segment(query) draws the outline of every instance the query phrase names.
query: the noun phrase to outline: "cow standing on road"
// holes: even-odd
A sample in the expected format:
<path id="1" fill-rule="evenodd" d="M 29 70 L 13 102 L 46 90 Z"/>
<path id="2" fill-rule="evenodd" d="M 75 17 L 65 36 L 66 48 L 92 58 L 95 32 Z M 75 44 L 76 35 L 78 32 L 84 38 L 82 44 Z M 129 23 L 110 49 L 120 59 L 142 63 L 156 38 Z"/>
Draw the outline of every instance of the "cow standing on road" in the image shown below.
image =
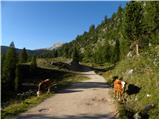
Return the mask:
<path id="1" fill-rule="evenodd" d="M 48 94 L 50 92 L 51 84 L 52 86 L 52 81 L 49 79 L 47 79 L 43 81 L 38 84 L 38 87 L 37 96 L 39 96 L 46 91 L 47 91 Z"/>

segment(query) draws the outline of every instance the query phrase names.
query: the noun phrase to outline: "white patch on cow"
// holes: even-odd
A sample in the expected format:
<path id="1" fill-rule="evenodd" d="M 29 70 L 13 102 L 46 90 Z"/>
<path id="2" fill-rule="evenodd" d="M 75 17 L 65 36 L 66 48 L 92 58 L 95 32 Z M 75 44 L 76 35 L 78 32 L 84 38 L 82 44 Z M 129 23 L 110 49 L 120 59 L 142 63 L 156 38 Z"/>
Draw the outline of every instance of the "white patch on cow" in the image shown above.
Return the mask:
<path id="1" fill-rule="evenodd" d="M 124 88 L 125 84 L 125 83 L 126 82 L 122 81 L 121 80 L 122 88 Z"/>
<path id="2" fill-rule="evenodd" d="M 37 91 L 37 97 L 41 96 L 40 95 L 40 91 Z"/>

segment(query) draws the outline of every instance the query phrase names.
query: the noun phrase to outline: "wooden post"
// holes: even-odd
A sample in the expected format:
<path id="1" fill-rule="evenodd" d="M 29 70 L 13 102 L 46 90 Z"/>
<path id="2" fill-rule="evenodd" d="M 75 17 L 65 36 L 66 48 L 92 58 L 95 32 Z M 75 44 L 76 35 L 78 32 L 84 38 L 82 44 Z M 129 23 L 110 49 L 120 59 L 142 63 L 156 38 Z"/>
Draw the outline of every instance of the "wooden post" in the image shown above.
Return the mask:
<path id="1" fill-rule="evenodd" d="M 139 54 L 138 43 L 136 43 L 136 55 L 139 56 Z"/>

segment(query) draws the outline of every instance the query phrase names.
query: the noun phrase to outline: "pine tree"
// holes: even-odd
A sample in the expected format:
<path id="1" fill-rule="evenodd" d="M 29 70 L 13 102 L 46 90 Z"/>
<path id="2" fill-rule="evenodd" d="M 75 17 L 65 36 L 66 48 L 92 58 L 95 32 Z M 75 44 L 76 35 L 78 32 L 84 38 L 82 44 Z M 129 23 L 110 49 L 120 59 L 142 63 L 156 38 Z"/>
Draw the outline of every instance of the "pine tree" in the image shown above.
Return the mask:
<path id="1" fill-rule="evenodd" d="M 105 46 L 104 51 L 106 52 L 104 54 L 105 62 L 111 62 L 112 50 L 111 46 L 107 43 Z"/>
<path id="2" fill-rule="evenodd" d="M 130 42 L 130 43 L 134 42 L 136 47 L 136 55 L 139 55 L 139 51 L 138 51 L 141 35 L 143 31 L 143 26 L 142 22 L 143 18 L 143 11 L 142 7 L 141 2 L 138 2 L 132 1 L 128 3 L 126 7 L 125 16 L 125 34 L 127 38 Z"/>
<path id="3" fill-rule="evenodd" d="M 120 46 L 119 41 L 120 40 L 116 39 L 115 47 L 113 53 L 113 62 L 115 63 L 119 61 L 120 59 Z"/>
<path id="4" fill-rule="evenodd" d="M 25 48 L 24 47 L 20 54 L 20 59 L 19 57 L 20 60 L 19 61 L 20 63 L 24 63 L 27 62 L 28 58 L 28 56 L 27 52 Z"/>
<path id="5" fill-rule="evenodd" d="M 89 29 L 90 34 L 91 33 L 94 33 L 95 29 L 95 25 L 91 25 Z"/>
<path id="6" fill-rule="evenodd" d="M 153 44 L 158 44 L 159 40 L 158 41 L 159 26 L 159 2 L 157 1 L 149 1 L 151 2 L 146 1 L 148 2 L 143 2 L 144 10 L 144 17 L 143 21 L 145 25 L 145 32 L 143 36 L 144 36 L 146 40 L 147 38 L 151 41 L 148 41 Z"/>
<path id="7" fill-rule="evenodd" d="M 10 46 L 7 51 L 6 56 L 4 63 L 2 77 L 3 82 L 2 80 L 2 82 L 8 86 L 11 90 L 14 90 L 14 86 L 15 72 L 17 59 L 16 58 L 16 53 L 15 46 L 13 42 L 11 42 Z"/>

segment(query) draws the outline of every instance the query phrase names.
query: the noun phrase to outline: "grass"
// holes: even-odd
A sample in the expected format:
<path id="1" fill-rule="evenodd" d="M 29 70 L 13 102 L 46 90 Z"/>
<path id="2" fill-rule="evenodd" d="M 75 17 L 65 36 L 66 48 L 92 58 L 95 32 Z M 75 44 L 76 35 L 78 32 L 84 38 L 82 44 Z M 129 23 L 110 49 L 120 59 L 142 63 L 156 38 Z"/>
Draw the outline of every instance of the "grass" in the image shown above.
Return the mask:
<path id="1" fill-rule="evenodd" d="M 52 62 L 69 62 L 70 60 L 70 59 L 62 57 L 59 57 L 55 58 L 38 58 L 37 61 L 38 65 L 40 65 L 44 66 L 51 63 Z"/>
<path id="2" fill-rule="evenodd" d="M 159 99 L 158 76 L 158 60 L 157 63 L 152 62 L 159 58 L 158 57 L 157 54 L 156 54 L 158 50 L 157 49 L 153 50 L 153 49 L 142 53 L 140 53 L 142 54 L 138 57 L 127 58 L 119 62 L 113 70 L 108 71 L 103 74 L 104 77 L 108 83 L 113 85 L 112 78 L 114 76 L 119 76 L 119 77 L 123 76 L 124 80 L 125 82 L 126 80 L 129 84 L 133 84 L 141 88 L 138 94 L 128 95 L 127 100 L 127 102 L 123 105 L 119 105 L 120 117 L 123 118 L 131 118 L 131 115 L 136 112 L 142 111 L 146 105 L 150 104 L 154 104 L 156 106 L 155 107 L 148 111 L 149 118 L 156 119 L 158 118 L 159 114 Z M 126 72 L 131 69 L 133 69 L 133 74 L 131 75 L 127 75 Z M 147 97 L 147 94 L 151 95 L 149 96 L 151 97 Z"/>
<path id="3" fill-rule="evenodd" d="M 82 64 L 90 67 L 93 67 L 101 69 L 105 69 L 113 65 L 110 63 L 98 64 L 94 63 L 90 63 L 82 62 Z"/>
<path id="4" fill-rule="evenodd" d="M 21 102 L 17 103 L 15 103 L 11 104 L 3 109 L 2 109 L 1 113 L 1 117 L 2 119 L 6 118 L 10 118 L 18 114 L 19 113 L 26 111 L 27 109 L 36 105 L 43 101 L 47 98 L 53 95 L 54 94 L 45 94 L 39 97 L 33 96 Z"/>
<path id="5" fill-rule="evenodd" d="M 57 70 L 64 71 L 68 72 L 69 70 L 64 66 L 69 64 L 68 63 L 72 60 L 71 59 L 60 57 L 56 57 L 58 58 L 38 58 L 37 61 L 38 67 L 43 68 Z M 59 65 L 61 66 L 51 65 L 52 62 L 60 62 L 64 64 Z"/>
<path id="6" fill-rule="evenodd" d="M 32 107 L 40 103 L 46 99 L 47 98 L 54 95 L 54 93 L 49 93 L 51 94 L 45 94 L 39 97 L 34 96 L 30 96 L 32 97 L 26 99 L 19 102 L 18 101 L 16 102 L 11 103 L 6 107 L 2 109 L 1 114 L 1 118 L 11 118 L 15 116 L 20 113 L 25 111 L 31 107 Z M 57 89 L 55 90 L 60 90 L 65 88 L 72 84 L 73 83 L 89 79 L 90 78 L 86 78 L 88 77 L 72 74 L 68 74 L 70 73 L 66 74 L 65 73 L 64 79 L 58 82 L 57 85 Z"/>

